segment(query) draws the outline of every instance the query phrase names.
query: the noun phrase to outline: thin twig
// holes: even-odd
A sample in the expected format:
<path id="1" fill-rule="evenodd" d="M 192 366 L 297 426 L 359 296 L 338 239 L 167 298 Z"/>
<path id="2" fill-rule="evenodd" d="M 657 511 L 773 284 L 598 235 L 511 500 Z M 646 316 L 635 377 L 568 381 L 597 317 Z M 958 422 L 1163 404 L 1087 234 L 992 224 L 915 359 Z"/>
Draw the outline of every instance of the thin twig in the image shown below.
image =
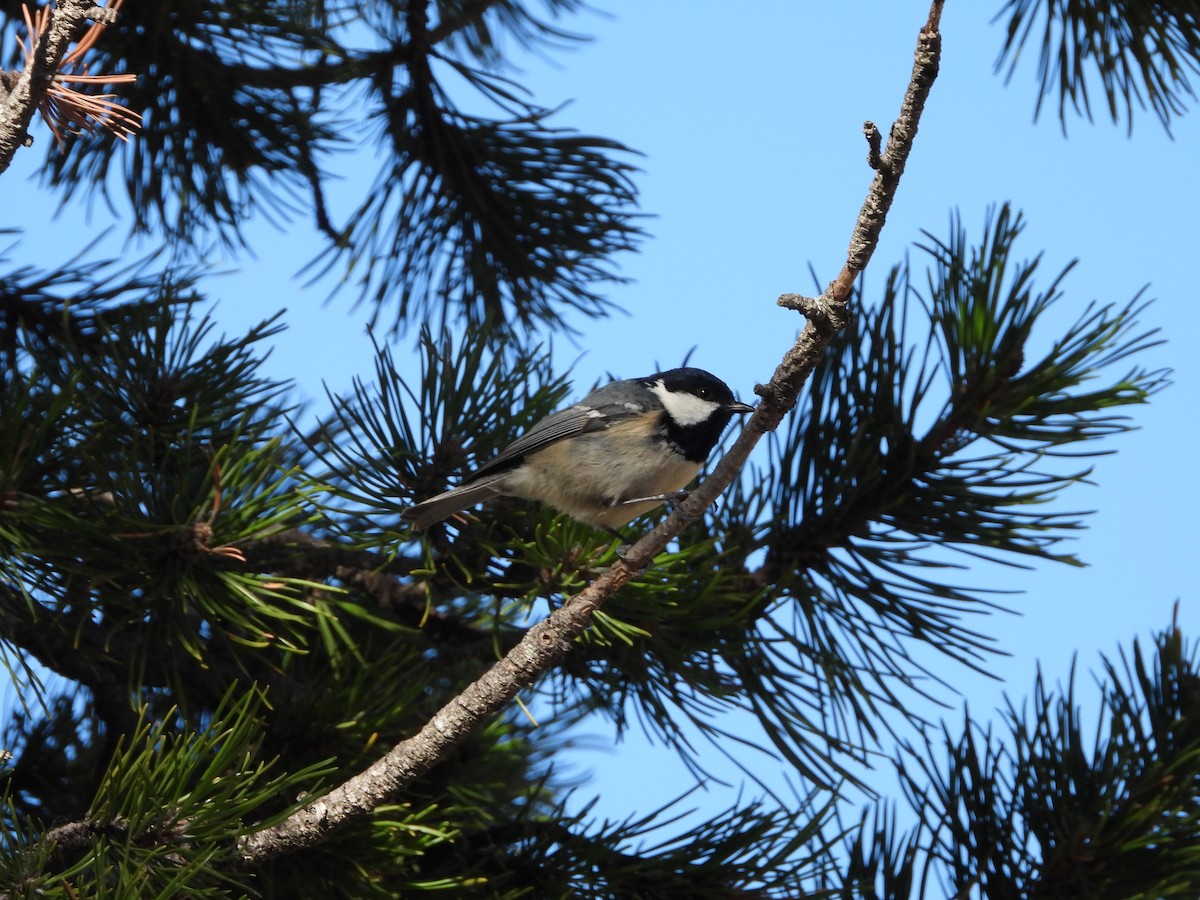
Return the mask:
<path id="1" fill-rule="evenodd" d="M 844 326 L 854 281 L 870 259 L 917 130 L 917 124 L 938 68 L 940 41 L 938 26 L 943 0 L 934 0 L 927 23 L 919 37 L 912 78 L 854 230 L 845 266 L 839 276 L 818 299 L 786 295 L 784 305 L 800 310 L 806 317 L 806 325 L 777 368 L 769 384 L 755 389 L 764 399 L 731 449 L 709 476 L 676 511 L 630 548 L 623 559 L 535 627 L 499 662 L 445 706 L 416 734 L 400 743 L 370 767 L 299 810 L 280 823 L 243 837 L 238 845 L 242 865 L 250 866 L 318 843 L 348 823 L 366 815 L 427 772 L 470 733 L 497 713 L 522 689 L 564 658 L 589 624 L 594 610 L 638 573 L 733 481 L 763 434 L 775 429 L 796 401 L 800 387 L 815 368 L 831 338 Z"/>

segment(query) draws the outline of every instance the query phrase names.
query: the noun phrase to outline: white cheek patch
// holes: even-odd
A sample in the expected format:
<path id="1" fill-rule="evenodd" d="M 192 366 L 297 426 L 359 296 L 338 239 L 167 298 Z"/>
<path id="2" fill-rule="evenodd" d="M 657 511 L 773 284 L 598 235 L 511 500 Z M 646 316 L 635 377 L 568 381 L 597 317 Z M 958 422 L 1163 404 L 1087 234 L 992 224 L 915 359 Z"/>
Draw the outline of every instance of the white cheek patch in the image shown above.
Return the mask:
<path id="1" fill-rule="evenodd" d="M 669 391 L 660 379 L 649 388 L 657 396 L 672 419 L 679 425 L 685 427 L 696 425 L 706 421 L 721 407 L 719 403 L 701 398 L 689 393 Z"/>

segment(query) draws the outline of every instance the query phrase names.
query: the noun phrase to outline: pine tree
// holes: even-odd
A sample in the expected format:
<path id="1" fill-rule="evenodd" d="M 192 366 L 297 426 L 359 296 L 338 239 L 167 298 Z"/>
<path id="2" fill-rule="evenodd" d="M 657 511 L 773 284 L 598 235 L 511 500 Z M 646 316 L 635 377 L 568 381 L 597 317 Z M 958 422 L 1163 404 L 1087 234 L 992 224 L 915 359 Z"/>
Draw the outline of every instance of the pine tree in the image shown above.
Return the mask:
<path id="1" fill-rule="evenodd" d="M 990 726 L 972 720 L 904 741 L 893 757 L 905 794 L 856 811 L 841 789 L 861 785 L 868 755 L 885 753 L 924 677 L 985 665 L 992 644 L 961 618 L 989 597 L 944 579 L 947 552 L 1003 560 L 1069 561 L 1060 541 L 1083 523 L 1042 506 L 1088 473 L 1046 463 L 1100 452 L 1168 378 L 1141 361 L 1157 335 L 1142 323 L 1145 301 L 1090 307 L 1038 354 L 1030 338 L 1063 294 L 1063 278 L 1021 247 L 1022 213 L 998 205 L 979 236 L 954 219 L 868 293 L 862 284 L 939 70 L 941 0 L 919 28 L 912 79 L 891 130 L 865 126 L 872 181 L 839 276 L 819 295 L 778 298 L 806 324 L 759 390 L 759 410 L 686 501 L 626 547 L 546 509 L 508 500 L 416 535 L 400 519 L 410 503 L 439 491 L 573 394 L 546 346 L 573 314 L 606 315 L 616 257 L 644 237 L 628 148 L 561 128 L 505 74 L 503 45 L 552 49 L 577 37 L 561 25 L 584 6 L 577 0 L 505 0 L 121 3 L 61 0 L 51 13 L 25 17 L 12 1 L 2 11 L 27 36 L 0 76 L 0 174 L 17 153 L 46 153 L 47 191 L 102 196 L 120 170 L 132 231 L 157 235 L 166 251 L 135 262 L 75 258 L 50 272 L 0 259 L 0 654 L 19 702 L 2 731 L 0 897 L 337 897 L 442 895 L 493 897 L 1193 897 L 1200 882 L 1200 654 L 1175 625 L 1103 666 L 1104 707 L 1097 724 L 1083 721 L 1070 681 L 1056 692 L 1038 675 L 1031 701 Z M 302 208 L 328 241 L 312 272 L 339 272 L 381 335 L 374 365 L 307 426 L 287 388 L 257 371 L 283 323 L 274 315 L 245 335 L 223 336 L 204 306 L 204 273 L 191 247 L 246 244 L 240 224 L 251 210 L 285 219 Z M 1185 110 L 1200 55 L 1200 14 L 1191 2 L 1008 0 L 1006 64 L 1040 42 L 1040 100 L 1057 98 L 1059 118 L 1092 113 L 1097 86 L 1115 122 L 1147 106 L 1166 128 Z M 675 825 L 675 809 L 637 810 L 615 823 L 578 806 L 548 762 L 585 720 L 619 730 L 637 722 L 698 768 L 688 734 L 737 745 L 716 723 L 727 708 L 752 712 L 802 786 L 797 798 L 745 800 L 700 822 Z M 375 187 L 342 222 L 326 206 L 328 152 L 358 135 L 385 160 Z M 516 697 L 524 689 L 553 702 L 555 719 L 538 724 Z M 398 376 L 394 353 L 414 345 L 422 360 L 418 379 Z M 466 111 L 451 77 L 494 107 L 492 116 Z M 40 106 L 55 140 L 27 142 Z M 934 668 L 914 648 L 942 650 Z"/>

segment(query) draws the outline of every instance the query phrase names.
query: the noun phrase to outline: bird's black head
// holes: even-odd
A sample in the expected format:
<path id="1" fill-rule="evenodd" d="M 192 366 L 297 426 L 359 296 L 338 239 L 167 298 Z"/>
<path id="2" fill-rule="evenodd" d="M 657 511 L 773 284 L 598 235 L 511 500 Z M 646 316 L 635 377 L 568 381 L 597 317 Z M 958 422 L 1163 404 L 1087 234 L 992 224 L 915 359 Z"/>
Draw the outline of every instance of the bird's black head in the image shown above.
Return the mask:
<path id="1" fill-rule="evenodd" d="M 678 368 L 655 374 L 641 380 L 657 397 L 664 407 L 663 421 L 667 438 L 691 462 L 701 462 L 707 458 L 733 415 L 752 411 L 752 407 L 737 401 L 728 386 L 720 379 L 705 370 L 694 368 Z"/>

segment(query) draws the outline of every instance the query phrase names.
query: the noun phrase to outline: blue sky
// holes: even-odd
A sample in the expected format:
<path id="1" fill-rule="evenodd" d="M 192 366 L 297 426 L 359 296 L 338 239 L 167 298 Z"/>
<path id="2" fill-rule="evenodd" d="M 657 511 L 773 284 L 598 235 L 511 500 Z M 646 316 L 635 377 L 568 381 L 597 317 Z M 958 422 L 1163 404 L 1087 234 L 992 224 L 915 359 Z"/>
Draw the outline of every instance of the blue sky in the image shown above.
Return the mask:
<path id="1" fill-rule="evenodd" d="M 562 366 L 574 364 L 580 392 L 607 372 L 627 377 L 677 363 L 694 347 L 693 362 L 720 374 L 744 400 L 767 378 L 801 323 L 774 303 L 779 293 L 813 290 L 809 264 L 826 281 L 838 271 L 870 175 L 861 121 L 872 118 L 885 132 L 898 110 L 927 0 L 810 3 L 776 0 L 740 5 L 699 0 L 686 6 L 621 0 L 563 25 L 596 38 L 549 61 L 529 58 L 515 75 L 546 107 L 572 100 L 556 121 L 620 141 L 642 152 L 638 182 L 651 240 L 619 264 L 632 283 L 613 287 L 610 298 L 629 313 L 598 322 L 578 320 L 578 341 L 555 340 Z M 1193 275 L 1197 246 L 1195 160 L 1200 139 L 1200 116 L 1187 116 L 1173 125 L 1173 141 L 1151 115 L 1137 113 L 1132 134 L 1106 120 L 1069 119 L 1067 137 L 1052 114 L 1034 124 L 1036 52 L 1029 53 L 1008 87 L 992 72 L 1004 31 L 988 22 L 1001 2 L 949 0 L 943 19 L 944 61 L 894 207 L 865 282 L 869 299 L 925 229 L 945 236 L 951 211 L 958 209 L 971 236 L 980 235 L 987 206 L 1009 200 L 1028 220 L 1018 254 L 1045 254 L 1042 283 L 1076 256 L 1080 259 L 1044 335 L 1073 320 L 1091 300 L 1124 304 L 1146 285 L 1157 300 L 1142 319 L 1170 341 L 1145 356 L 1144 364 L 1174 368 L 1173 386 L 1133 413 L 1141 430 L 1109 442 L 1117 454 L 1097 460 L 1094 484 L 1065 492 L 1059 508 L 1097 511 L 1072 549 L 1088 567 L 977 568 L 970 583 L 1022 591 L 1008 602 L 1020 615 L 993 615 L 975 622 L 1009 654 L 990 661 L 995 681 L 941 661 L 937 671 L 959 688 L 977 716 L 1030 690 L 1039 659 L 1051 682 L 1065 676 L 1076 652 L 1085 684 L 1100 654 L 1167 625 L 1176 599 L 1185 633 L 1197 624 L 1187 563 L 1196 544 L 1195 412 L 1200 394 L 1195 337 L 1200 331 Z M 319 400 L 324 382 L 337 391 L 371 369 L 364 310 L 352 311 L 348 295 L 324 305 L 328 285 L 306 288 L 295 272 L 320 247 L 307 218 L 278 229 L 258 221 L 248 225 L 255 256 L 210 258 L 212 269 L 230 272 L 205 282 L 223 331 L 234 333 L 286 306 L 289 330 L 277 340 L 268 373 L 295 379 L 301 394 Z M 33 178 L 49 133 L 37 127 L 38 148 L 22 151 L 0 182 L 0 224 L 26 228 L 17 260 L 55 266 L 94 242 L 110 219 L 102 206 L 70 205 L 53 217 L 58 201 Z M 692 783 L 670 750 L 647 747 L 632 734 L 615 752 L 574 751 L 564 762 L 594 771 L 602 816 L 617 817 L 667 801 Z M 360 157 L 337 163 L 347 177 L 332 203 L 344 213 L 374 176 L 376 162 Z M 120 225 L 96 250 L 115 255 L 126 245 Z M 712 786 L 714 809 L 734 797 Z"/>

